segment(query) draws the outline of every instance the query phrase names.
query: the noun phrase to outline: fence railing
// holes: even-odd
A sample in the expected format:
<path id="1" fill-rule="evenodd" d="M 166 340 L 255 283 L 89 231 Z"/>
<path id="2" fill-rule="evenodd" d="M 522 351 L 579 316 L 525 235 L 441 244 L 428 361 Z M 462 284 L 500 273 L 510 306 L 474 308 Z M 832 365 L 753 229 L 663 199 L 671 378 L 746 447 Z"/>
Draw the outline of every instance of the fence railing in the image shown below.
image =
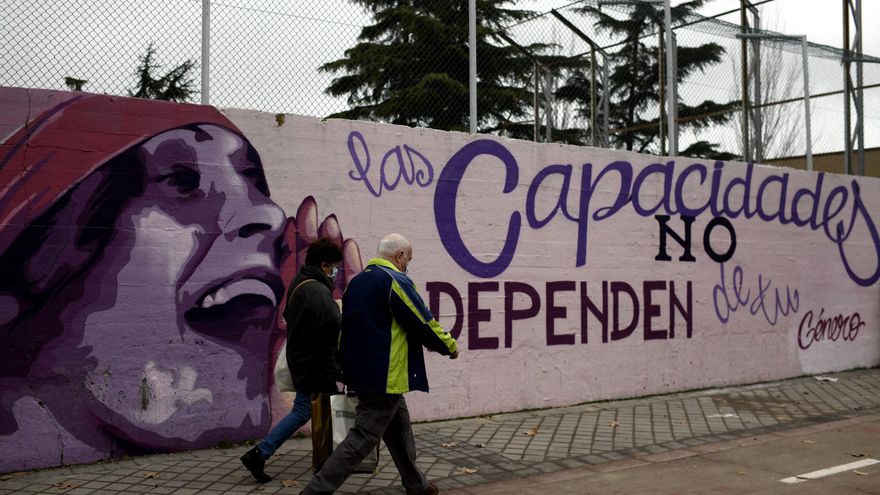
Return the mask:
<path id="1" fill-rule="evenodd" d="M 677 153 L 704 158 L 738 158 L 757 162 L 842 151 L 855 126 L 862 125 L 865 148 L 880 147 L 880 60 L 865 54 L 861 65 L 862 117 L 845 128 L 846 86 L 842 65 L 855 54 L 807 42 L 805 74 L 800 42 L 757 27 L 769 22 L 747 11 L 747 27 L 673 8 L 674 85 L 668 85 L 663 2 L 640 0 L 541 1 L 542 11 L 492 18 L 492 9 L 522 10 L 520 4 L 478 1 L 478 119 L 480 131 L 543 141 L 559 141 L 669 155 L 671 132 L 677 139 Z M 203 101 L 201 73 L 210 89 L 207 100 L 211 105 L 325 117 L 333 115 L 462 130 L 468 108 L 467 39 L 466 1 L 428 9 L 420 2 L 400 1 L 395 16 L 368 7 L 374 2 L 337 0 L 291 2 L 284 0 L 123 0 L 41 1 L 0 0 L 0 85 L 58 89 L 77 87 L 91 92 L 127 95 L 136 89 L 138 63 L 150 45 L 155 49 L 156 74 L 193 60 L 191 102 Z M 395 36 L 415 39 L 409 51 L 396 51 Z M 671 130 L 665 100 L 670 91 L 676 98 Z M 804 75 L 809 75 L 809 122 L 804 109 Z M 828 9 L 829 22 L 842 22 L 839 4 Z M 351 62 L 372 53 L 376 60 L 368 66 Z M 388 31 L 371 42 L 370 33 L 391 25 Z M 371 93 L 364 79 L 383 89 Z M 420 20 L 437 19 L 444 28 Z M 511 63 L 505 71 L 492 64 Z"/>

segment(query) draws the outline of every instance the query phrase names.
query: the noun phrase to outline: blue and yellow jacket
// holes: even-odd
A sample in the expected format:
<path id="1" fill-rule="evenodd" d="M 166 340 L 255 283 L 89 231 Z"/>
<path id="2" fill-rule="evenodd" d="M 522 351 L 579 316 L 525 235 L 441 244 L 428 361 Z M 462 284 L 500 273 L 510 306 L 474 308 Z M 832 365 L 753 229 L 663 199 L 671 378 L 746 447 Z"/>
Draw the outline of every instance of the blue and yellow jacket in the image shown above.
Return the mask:
<path id="1" fill-rule="evenodd" d="M 439 325 L 420 297 L 411 279 L 388 261 L 380 258 L 372 258 L 364 270 L 350 281 L 343 296 L 343 316 L 340 343 L 340 357 L 346 384 L 350 390 L 364 394 L 402 394 L 412 390 L 429 391 L 422 346 L 444 355 L 451 355 L 458 348 L 455 339 Z"/>

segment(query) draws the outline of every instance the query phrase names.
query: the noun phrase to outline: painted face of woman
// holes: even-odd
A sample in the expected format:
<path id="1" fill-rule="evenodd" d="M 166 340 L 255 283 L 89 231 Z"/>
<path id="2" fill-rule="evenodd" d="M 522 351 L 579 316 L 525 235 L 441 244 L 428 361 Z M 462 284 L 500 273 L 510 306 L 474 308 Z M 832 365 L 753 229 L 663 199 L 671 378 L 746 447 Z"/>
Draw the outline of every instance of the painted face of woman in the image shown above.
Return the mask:
<path id="1" fill-rule="evenodd" d="M 100 292 L 93 304 L 70 306 L 61 313 L 64 324 L 80 328 L 81 341 L 73 343 L 78 353 L 87 354 L 90 365 L 83 388 L 94 398 L 89 406 L 121 439 L 153 448 L 187 445 L 209 445 L 228 438 L 262 435 L 270 420 L 266 402 L 268 359 L 275 307 L 284 290 L 278 271 L 279 243 L 286 215 L 271 201 L 259 159 L 252 147 L 237 133 L 213 124 L 164 131 L 142 144 L 136 154 L 144 173 L 144 193 L 128 202 L 113 226 L 114 235 L 97 262 L 86 276 L 85 288 Z M 51 366 L 51 349 L 43 353 L 37 366 Z"/>

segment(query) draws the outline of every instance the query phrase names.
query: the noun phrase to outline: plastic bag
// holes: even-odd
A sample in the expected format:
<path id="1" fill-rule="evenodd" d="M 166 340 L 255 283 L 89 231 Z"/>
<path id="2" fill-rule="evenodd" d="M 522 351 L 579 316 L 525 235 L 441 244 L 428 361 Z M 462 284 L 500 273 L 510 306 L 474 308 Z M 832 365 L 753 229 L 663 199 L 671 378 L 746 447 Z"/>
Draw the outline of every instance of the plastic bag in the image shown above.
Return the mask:
<path id="1" fill-rule="evenodd" d="M 287 343 L 286 338 L 280 352 L 276 360 L 274 371 L 275 385 L 277 390 L 282 393 L 287 392 L 296 392 L 295 388 L 293 384 L 292 376 L 288 366 L 286 354 L 286 345 Z"/>
<path id="2" fill-rule="evenodd" d="M 346 394 L 330 396 L 330 405 L 332 416 L 333 448 L 335 449 L 346 437 L 349 431 L 355 424 L 356 409 L 358 402 L 357 396 Z M 374 473 L 377 471 L 379 452 L 379 444 L 376 449 L 366 456 L 359 465 L 355 467 L 353 473 Z"/>

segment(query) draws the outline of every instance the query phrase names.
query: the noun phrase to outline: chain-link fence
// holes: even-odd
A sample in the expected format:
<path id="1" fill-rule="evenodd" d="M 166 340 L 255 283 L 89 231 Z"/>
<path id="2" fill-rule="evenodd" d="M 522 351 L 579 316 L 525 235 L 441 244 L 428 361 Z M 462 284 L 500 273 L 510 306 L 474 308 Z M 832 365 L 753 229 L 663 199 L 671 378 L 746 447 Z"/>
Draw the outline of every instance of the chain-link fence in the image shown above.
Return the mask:
<path id="1" fill-rule="evenodd" d="M 327 117 L 333 115 L 447 129 L 467 130 L 467 2 L 399 1 L 394 9 L 369 9 L 378 2 L 339 0 L 292 2 L 285 0 L 41 0 L 0 0 L 0 85 L 58 89 L 79 85 L 84 91 L 124 95 L 135 91 L 138 81 L 137 68 L 150 45 L 156 50 L 154 72 L 159 75 L 188 60 L 193 62 L 191 102 L 201 101 L 200 70 L 207 67 L 210 105 Z M 671 90 L 676 96 L 677 150 L 684 155 L 726 158 L 745 157 L 758 161 L 805 156 L 807 148 L 801 42 L 778 38 L 747 39 L 748 136 L 743 137 L 743 43 L 740 25 L 701 17 L 682 8 L 672 10 L 678 85 L 667 89 L 662 2 L 627 0 L 547 0 L 522 4 L 480 0 L 478 59 L 480 131 L 523 138 L 577 143 L 662 154 L 671 152 L 664 96 Z M 848 134 L 844 124 L 843 51 L 809 43 L 808 52 L 812 154 L 840 152 Z M 865 148 L 880 146 L 880 60 L 867 56 L 863 67 Z M 208 59 L 203 60 L 202 25 L 208 25 Z M 839 6 L 829 10 L 829 22 L 841 22 Z M 750 28 L 750 34 L 775 35 Z M 535 10 L 523 15 L 521 7 Z"/>
<path id="2" fill-rule="evenodd" d="M 677 86 L 671 90 L 677 95 L 678 152 L 685 156 L 750 159 L 758 163 L 799 156 L 804 167 L 807 150 L 804 68 L 801 41 L 772 31 L 755 29 L 756 19 L 749 13 L 746 38 L 740 25 L 673 8 L 673 37 L 676 48 Z M 660 154 L 669 152 L 667 121 L 665 113 L 666 77 L 663 3 L 637 0 L 584 0 L 568 3 L 505 30 L 512 40 L 522 45 L 543 41 L 552 43 L 570 59 L 556 61 L 557 70 L 550 68 L 555 104 L 533 111 L 542 122 L 550 112 L 554 113 L 551 141 L 565 129 L 589 130 L 591 125 L 602 125 L 602 107 L 587 106 L 588 98 L 602 100 L 606 90 L 610 102 L 608 135 L 611 147 Z M 807 42 L 806 47 L 807 71 L 810 100 L 810 150 L 814 156 L 842 151 L 847 136 L 844 121 L 843 50 Z M 880 147 L 880 59 L 865 55 L 863 66 L 865 148 Z M 743 44 L 746 51 L 746 87 L 749 118 L 747 140 L 743 137 Z M 605 81 L 601 66 L 597 83 L 586 73 L 591 63 L 603 64 L 607 55 L 610 74 Z M 577 79 L 593 83 L 581 85 L 579 102 L 566 93 Z M 582 57 L 587 65 L 582 70 L 566 68 L 567 62 Z M 827 15 L 840 17 L 839 4 Z M 580 142 L 591 142 L 582 131 Z M 544 127 L 539 140 L 548 139 Z M 842 167 L 824 168 L 843 173 Z M 596 60 L 589 60 L 596 53 L 603 55 Z M 833 16 L 828 22 L 843 22 Z M 548 54 L 535 53 L 537 59 Z"/>

